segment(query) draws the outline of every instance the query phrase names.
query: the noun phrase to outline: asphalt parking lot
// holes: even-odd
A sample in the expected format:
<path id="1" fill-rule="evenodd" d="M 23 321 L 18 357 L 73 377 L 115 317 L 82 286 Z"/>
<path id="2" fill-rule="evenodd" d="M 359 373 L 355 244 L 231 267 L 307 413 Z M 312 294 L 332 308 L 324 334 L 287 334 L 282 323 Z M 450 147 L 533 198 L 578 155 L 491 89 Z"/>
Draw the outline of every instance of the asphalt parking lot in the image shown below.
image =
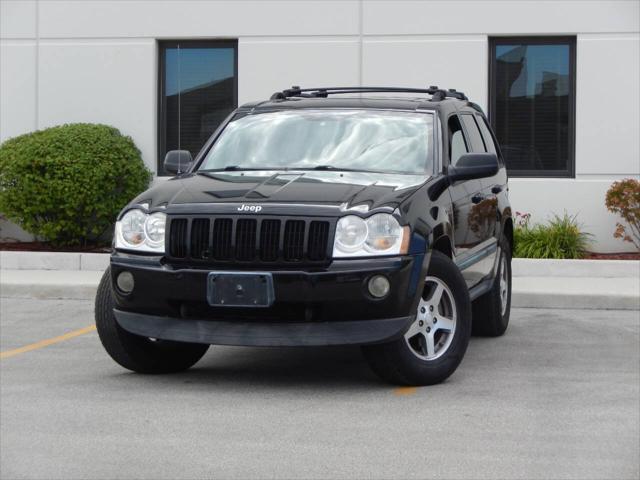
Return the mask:
<path id="1" fill-rule="evenodd" d="M 445 383 L 435 387 L 399 389 L 379 382 L 362 360 L 357 348 L 275 349 L 215 347 L 189 372 L 167 376 L 141 376 L 124 371 L 107 357 L 94 330 L 48 345 L 40 343 L 0 360 L 0 477 L 4 479 L 31 478 L 552 478 L 639 478 L 640 399 L 640 314 L 636 311 L 554 310 L 514 309 L 510 331 L 500 339 L 473 338 L 461 368 Z M 0 299 L 0 351 L 7 352 L 92 325 L 93 305 L 86 301 Z"/>

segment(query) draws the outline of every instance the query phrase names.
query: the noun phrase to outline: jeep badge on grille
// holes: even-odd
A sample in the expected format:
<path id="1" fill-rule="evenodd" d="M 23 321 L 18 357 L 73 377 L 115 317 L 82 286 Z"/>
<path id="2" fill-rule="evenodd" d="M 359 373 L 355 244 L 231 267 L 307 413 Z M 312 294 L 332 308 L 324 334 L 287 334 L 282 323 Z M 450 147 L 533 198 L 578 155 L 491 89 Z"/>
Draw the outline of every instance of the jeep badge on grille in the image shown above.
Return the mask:
<path id="1" fill-rule="evenodd" d="M 239 207 L 236 209 L 240 212 L 247 212 L 258 213 L 262 210 L 262 206 L 254 205 L 246 205 L 244 204 Z"/>

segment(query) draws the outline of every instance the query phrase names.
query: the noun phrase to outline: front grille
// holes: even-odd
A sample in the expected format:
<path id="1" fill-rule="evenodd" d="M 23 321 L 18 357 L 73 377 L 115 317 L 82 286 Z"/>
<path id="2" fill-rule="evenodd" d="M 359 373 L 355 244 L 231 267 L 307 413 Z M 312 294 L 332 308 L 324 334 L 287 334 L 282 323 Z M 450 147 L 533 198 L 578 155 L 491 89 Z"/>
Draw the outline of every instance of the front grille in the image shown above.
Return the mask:
<path id="1" fill-rule="evenodd" d="M 266 217 L 235 217 L 231 216 L 211 217 L 196 216 L 192 217 L 175 216 L 169 218 L 168 231 L 168 249 L 169 257 L 180 260 L 193 260 L 210 262 L 277 263 L 322 263 L 329 259 L 329 238 L 331 234 L 331 222 L 324 220 L 270 218 Z"/>

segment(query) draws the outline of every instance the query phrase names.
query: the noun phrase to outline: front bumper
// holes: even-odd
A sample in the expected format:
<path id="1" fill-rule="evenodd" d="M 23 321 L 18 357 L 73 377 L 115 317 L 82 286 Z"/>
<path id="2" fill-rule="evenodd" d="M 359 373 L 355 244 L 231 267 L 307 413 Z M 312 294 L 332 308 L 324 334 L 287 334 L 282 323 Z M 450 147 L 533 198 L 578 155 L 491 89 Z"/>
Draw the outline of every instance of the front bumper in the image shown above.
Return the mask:
<path id="1" fill-rule="evenodd" d="M 162 257 L 145 257 L 117 252 L 111 258 L 111 270 L 116 308 L 114 312 L 118 323 L 126 330 L 138 335 L 162 339 L 201 343 L 233 345 L 288 346 L 364 344 L 388 341 L 401 336 L 414 316 L 417 299 L 416 291 L 421 290 L 427 267 L 424 255 L 415 255 L 357 260 L 336 260 L 326 267 L 309 270 L 286 270 L 251 268 L 251 270 L 269 271 L 273 276 L 275 303 L 269 308 L 210 307 L 207 302 L 207 275 L 211 269 L 178 267 L 166 264 Z M 383 299 L 375 299 L 367 293 L 367 282 L 373 274 L 384 274 L 391 282 L 391 292 Z M 114 284 L 118 274 L 126 269 L 134 275 L 135 287 L 130 295 L 122 295 Z"/>
<path id="2" fill-rule="evenodd" d="M 137 335 L 168 340 L 197 343 L 224 345 L 257 346 L 318 346 L 380 343 L 398 338 L 406 329 L 414 317 L 401 317 L 381 320 L 339 321 L 313 323 L 307 322 L 289 323 L 203 320 L 192 319 L 186 320 L 175 318 L 127 312 L 115 309 L 114 312 L 119 325 L 126 330 Z"/>

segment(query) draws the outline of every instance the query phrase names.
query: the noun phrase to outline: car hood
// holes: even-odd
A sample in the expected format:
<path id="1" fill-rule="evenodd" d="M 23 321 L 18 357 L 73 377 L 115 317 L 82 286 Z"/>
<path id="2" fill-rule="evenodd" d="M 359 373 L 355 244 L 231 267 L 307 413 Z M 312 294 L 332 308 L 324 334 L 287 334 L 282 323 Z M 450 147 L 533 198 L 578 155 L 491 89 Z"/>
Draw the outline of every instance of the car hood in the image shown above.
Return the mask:
<path id="1" fill-rule="evenodd" d="M 264 203 L 285 204 L 290 203 L 294 204 L 337 205 L 347 209 L 355 207 L 365 211 L 381 207 L 395 208 L 429 179 L 427 175 L 386 174 L 365 172 L 285 171 L 240 171 L 236 172 L 197 172 L 165 180 L 156 180 L 157 184 L 136 198 L 132 203 L 148 204 L 150 209 L 179 207 L 180 212 L 192 205 L 202 212 L 203 204 L 236 203 L 253 205 Z"/>

